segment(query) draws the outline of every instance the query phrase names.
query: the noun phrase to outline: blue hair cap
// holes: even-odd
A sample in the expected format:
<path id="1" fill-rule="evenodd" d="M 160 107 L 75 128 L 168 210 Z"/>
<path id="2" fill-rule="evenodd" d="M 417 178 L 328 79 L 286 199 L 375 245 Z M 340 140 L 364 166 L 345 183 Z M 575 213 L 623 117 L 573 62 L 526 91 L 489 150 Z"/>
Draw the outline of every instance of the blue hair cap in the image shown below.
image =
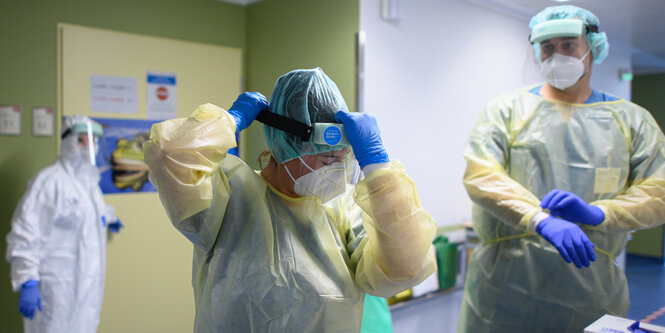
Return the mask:
<path id="1" fill-rule="evenodd" d="M 311 126 L 316 123 L 335 123 L 334 113 L 341 110 L 348 112 L 348 108 L 342 95 L 335 83 L 319 68 L 312 69 L 300 69 L 289 72 L 278 78 L 271 96 L 269 106 L 270 112 L 275 113 Z M 264 136 L 267 147 L 280 164 L 304 155 L 315 155 L 326 152 L 344 149 L 343 145 L 332 146 L 324 144 L 318 144 L 311 141 L 304 141 L 299 137 L 269 126 L 264 126 Z"/>

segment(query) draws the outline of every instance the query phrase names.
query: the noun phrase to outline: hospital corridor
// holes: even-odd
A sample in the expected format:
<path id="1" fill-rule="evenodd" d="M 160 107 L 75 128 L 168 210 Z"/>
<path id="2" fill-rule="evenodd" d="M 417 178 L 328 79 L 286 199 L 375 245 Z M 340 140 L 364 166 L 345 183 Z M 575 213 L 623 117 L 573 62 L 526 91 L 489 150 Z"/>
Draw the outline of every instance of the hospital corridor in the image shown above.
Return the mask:
<path id="1" fill-rule="evenodd" d="M 52 333 L 185 332 L 511 333 L 516 332 L 575 333 L 665 333 L 665 20 L 665 5 L 655 0 L 61 0 L 0 1 L 0 189 L 4 190 L 0 206 L 0 332 Z"/>

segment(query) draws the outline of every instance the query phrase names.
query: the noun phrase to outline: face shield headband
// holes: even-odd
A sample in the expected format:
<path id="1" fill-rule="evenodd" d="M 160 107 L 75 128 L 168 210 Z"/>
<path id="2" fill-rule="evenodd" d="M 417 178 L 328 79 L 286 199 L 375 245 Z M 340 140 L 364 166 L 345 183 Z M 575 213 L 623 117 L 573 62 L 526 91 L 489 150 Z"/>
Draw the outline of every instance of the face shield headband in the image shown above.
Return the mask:
<path id="1" fill-rule="evenodd" d="M 283 131 L 289 134 L 299 137 L 305 142 L 311 142 L 316 144 L 332 146 L 342 146 L 351 147 L 342 124 L 332 123 L 315 123 L 311 126 L 287 117 L 267 111 L 262 111 L 257 115 L 256 120 L 266 125 Z"/>
<path id="2" fill-rule="evenodd" d="M 590 33 L 598 33 L 599 29 L 597 25 L 584 24 L 584 22 L 578 19 L 558 19 L 540 23 L 533 27 L 532 32 L 529 36 L 529 42 L 533 44 L 541 42 L 545 40 L 557 37 L 578 37 L 583 35 L 585 36 Z"/>

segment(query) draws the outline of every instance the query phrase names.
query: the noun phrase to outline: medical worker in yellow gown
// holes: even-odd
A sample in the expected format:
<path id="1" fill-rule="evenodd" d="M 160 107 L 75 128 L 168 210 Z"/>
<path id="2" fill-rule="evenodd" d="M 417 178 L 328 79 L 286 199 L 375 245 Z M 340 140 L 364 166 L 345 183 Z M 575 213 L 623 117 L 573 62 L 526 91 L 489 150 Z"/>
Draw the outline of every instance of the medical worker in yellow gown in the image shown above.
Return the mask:
<path id="1" fill-rule="evenodd" d="M 350 113 L 336 85 L 319 69 L 290 71 L 277 80 L 269 105 L 260 93 L 242 93 L 228 111 L 210 104 L 201 105 L 187 118 L 169 120 L 153 126 L 150 140 L 144 144 L 146 160 L 150 168 L 150 179 L 159 191 L 160 198 L 173 225 L 194 244 L 193 283 L 196 307 L 195 332 L 356 332 L 360 330 L 365 292 L 386 298 L 418 284 L 435 270 L 435 262 L 430 249 L 437 225 L 422 207 L 414 184 L 398 161 L 388 159 L 375 118 L 367 114 Z M 268 111 L 308 126 L 318 123 L 342 123 L 351 146 L 316 144 L 288 131 L 264 125 L 265 142 L 270 152 L 270 160 L 265 168 L 256 172 L 238 158 L 226 152 L 236 145 L 233 134 L 248 127 L 260 111 Z M 349 183 L 356 159 L 365 176 L 353 186 Z"/>
<path id="2" fill-rule="evenodd" d="M 599 32 L 597 17 L 589 11 L 573 6 L 557 6 L 544 9 L 530 20 L 531 40 L 546 83 L 521 89 L 498 98 L 490 103 L 478 121 L 469 139 L 464 155 L 467 161 L 464 184 L 473 202 L 473 225 L 482 242 L 473 252 L 470 260 L 458 330 L 463 332 L 581 332 L 588 325 L 605 314 L 625 316 L 629 306 L 628 288 L 624 272 L 614 261 L 626 245 L 628 231 L 663 224 L 665 213 L 665 139 L 654 119 L 646 110 L 626 100 L 592 89 L 590 83 L 593 64 L 600 64 L 607 55 L 609 46 L 604 32 Z"/>

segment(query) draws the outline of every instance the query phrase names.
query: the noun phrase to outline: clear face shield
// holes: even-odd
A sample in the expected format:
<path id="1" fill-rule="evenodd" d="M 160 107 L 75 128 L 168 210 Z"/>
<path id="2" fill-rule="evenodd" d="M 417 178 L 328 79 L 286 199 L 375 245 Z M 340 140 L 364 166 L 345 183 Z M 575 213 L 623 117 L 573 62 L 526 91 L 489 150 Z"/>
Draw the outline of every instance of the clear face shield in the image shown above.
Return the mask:
<path id="1" fill-rule="evenodd" d="M 318 196 L 324 204 L 347 191 L 347 186 L 357 183 L 361 176 L 361 169 L 353 153 L 345 133 L 343 125 L 334 123 L 316 123 L 311 126 L 267 111 L 262 111 L 256 119 L 261 122 L 301 138 L 299 146 L 297 150 L 302 152 L 300 157 L 283 162 L 285 169 L 294 184 L 294 192 L 301 196 Z"/>
<path id="2" fill-rule="evenodd" d="M 94 166 L 102 167 L 108 164 L 107 151 L 101 125 L 95 122 L 90 121 L 78 123 L 73 125 L 62 134 L 62 139 L 69 142 L 63 144 L 71 144 L 75 153 L 73 158 L 80 158 L 82 161 Z"/>
<path id="3" fill-rule="evenodd" d="M 324 203 L 329 201 L 346 192 L 348 186 L 356 183 L 360 177 L 360 168 L 350 148 L 348 147 L 337 147 L 341 150 L 334 150 L 313 155 L 304 155 L 290 161 L 284 163 L 284 168 L 294 184 L 294 192 L 301 196 L 316 196 Z"/>
<path id="4" fill-rule="evenodd" d="M 523 70 L 522 77 L 525 84 L 540 82 L 544 79 L 552 86 L 560 90 L 564 90 L 573 85 L 588 71 L 587 57 L 591 58 L 589 45 L 584 36 L 587 32 L 597 32 L 597 26 L 585 25 L 582 21 L 575 19 L 560 19 L 540 23 L 533 28 L 529 40 L 533 46 L 529 51 Z"/>

